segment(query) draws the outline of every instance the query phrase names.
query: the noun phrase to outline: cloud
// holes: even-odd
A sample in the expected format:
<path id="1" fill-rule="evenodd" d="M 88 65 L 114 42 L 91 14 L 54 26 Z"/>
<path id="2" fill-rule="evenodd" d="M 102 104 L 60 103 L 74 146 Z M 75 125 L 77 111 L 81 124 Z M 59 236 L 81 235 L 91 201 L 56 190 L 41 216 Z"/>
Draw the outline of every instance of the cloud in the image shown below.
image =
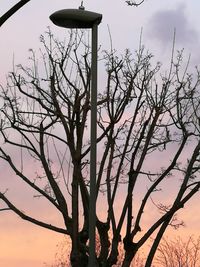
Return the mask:
<path id="1" fill-rule="evenodd" d="M 158 40 L 161 44 L 164 47 L 168 46 L 167 45 L 172 43 L 173 38 L 174 30 L 176 31 L 176 44 L 180 45 L 182 47 L 188 47 L 192 48 L 195 43 L 198 43 L 198 34 L 194 27 L 193 26 L 189 21 L 185 11 L 186 11 L 186 8 L 184 4 L 178 6 L 174 9 L 162 10 L 156 12 L 151 18 L 148 25 L 148 36 L 152 39 Z"/>

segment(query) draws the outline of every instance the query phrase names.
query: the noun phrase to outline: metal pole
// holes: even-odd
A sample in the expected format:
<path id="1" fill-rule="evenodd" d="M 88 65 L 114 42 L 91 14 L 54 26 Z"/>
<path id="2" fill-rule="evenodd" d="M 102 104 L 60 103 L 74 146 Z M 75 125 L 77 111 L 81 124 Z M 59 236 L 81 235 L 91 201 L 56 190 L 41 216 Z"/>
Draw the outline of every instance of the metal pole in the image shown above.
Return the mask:
<path id="1" fill-rule="evenodd" d="M 98 33 L 98 25 L 94 24 L 92 28 L 92 42 L 91 77 L 91 131 L 91 140 L 90 163 L 90 191 L 89 214 L 89 263 L 88 267 L 96 267 L 95 239 L 96 217 L 96 157 L 97 159 L 96 152 L 97 127 L 97 67 Z"/>

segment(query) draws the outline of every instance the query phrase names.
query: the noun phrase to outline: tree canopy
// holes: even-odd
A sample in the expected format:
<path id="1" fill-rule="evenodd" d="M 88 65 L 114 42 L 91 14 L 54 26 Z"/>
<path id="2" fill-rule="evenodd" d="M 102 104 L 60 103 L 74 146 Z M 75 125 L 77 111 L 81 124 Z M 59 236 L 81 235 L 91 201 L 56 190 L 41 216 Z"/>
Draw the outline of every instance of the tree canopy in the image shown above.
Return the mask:
<path id="1" fill-rule="evenodd" d="M 117 263 L 120 242 L 123 241 L 124 257 L 122 263 L 123 267 L 129 266 L 137 253 L 153 235 L 154 239 L 147 256 L 145 267 L 150 266 L 160 241 L 168 226 L 179 227 L 183 223 L 177 219 L 177 212 L 198 192 L 200 185 L 199 166 L 200 136 L 199 91 L 200 75 L 197 67 L 193 73 L 189 73 L 188 64 L 184 67 L 182 51 L 172 56 L 169 71 L 163 70 L 161 63 L 153 63 L 153 56 L 142 45 L 133 54 L 129 49 L 119 56 L 115 50 L 99 52 L 99 59 L 105 70 L 99 85 L 97 123 L 98 130 L 97 145 L 98 152 L 97 173 L 97 200 L 96 228 L 99 239 L 99 248 L 96 256 L 98 266 L 112 266 Z M 4 161 L 17 177 L 31 188 L 35 196 L 45 198 L 62 217 L 63 223 L 58 226 L 33 216 L 16 205 L 13 196 L 6 190 L 0 192 L 0 199 L 5 205 L 5 209 L 10 209 L 23 219 L 42 227 L 68 235 L 72 241 L 71 262 L 73 267 L 88 265 L 88 241 L 89 223 L 88 219 L 89 203 L 89 161 L 90 147 L 89 130 L 91 78 L 91 49 L 83 32 L 74 31 L 63 41 L 58 41 L 49 30 L 46 38 L 41 35 L 42 51 L 38 60 L 35 51 L 30 50 L 30 66 L 17 65 L 9 75 L 6 87 L 1 86 L 1 123 L 0 132 L 1 136 L 0 159 Z M 1 180 L 10 178 L 1 173 Z M 150 213 L 154 210 L 154 216 Z"/>

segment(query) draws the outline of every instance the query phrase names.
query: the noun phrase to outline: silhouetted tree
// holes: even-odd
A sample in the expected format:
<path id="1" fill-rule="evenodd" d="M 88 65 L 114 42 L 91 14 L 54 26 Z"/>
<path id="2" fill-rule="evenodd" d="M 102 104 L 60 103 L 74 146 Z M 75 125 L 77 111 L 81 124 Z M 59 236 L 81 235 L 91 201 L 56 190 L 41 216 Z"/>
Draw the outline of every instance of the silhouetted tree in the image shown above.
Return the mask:
<path id="1" fill-rule="evenodd" d="M 159 266 L 166 267 L 174 267 L 178 266 L 185 267 L 196 267 L 200 266 L 200 238 L 195 239 L 191 236 L 185 241 L 184 241 L 179 237 L 172 240 L 169 240 L 164 238 L 158 248 L 156 259 L 157 264 L 159 264 Z"/>
<path id="2" fill-rule="evenodd" d="M 133 55 L 128 49 L 120 56 L 113 50 L 103 52 L 100 62 L 105 62 L 105 80 L 100 80 L 97 121 L 98 131 L 97 145 L 98 156 L 96 229 L 100 240 L 97 260 L 98 266 L 112 266 L 117 263 L 120 242 L 123 241 L 124 257 L 122 263 L 123 267 L 129 266 L 137 253 L 154 234 L 154 239 L 145 264 L 146 267 L 151 266 L 156 250 L 165 231 L 169 225 L 176 227 L 182 224 L 177 220 L 176 213 L 198 192 L 200 185 L 200 154 L 200 108 L 199 87 L 200 77 L 198 67 L 194 74 L 189 74 L 187 68 L 181 69 L 183 63 L 182 52 L 178 53 L 177 57 L 172 56 L 170 68 L 163 73 L 160 63 L 153 64 L 152 55 L 141 46 Z M 6 87 L 1 86 L 1 122 L 0 129 L 2 144 L 0 148 L 0 159 L 5 161 L 18 178 L 30 187 L 38 197 L 41 196 L 47 200 L 63 218 L 64 225 L 57 226 L 33 217 L 16 205 L 7 191 L 1 191 L 0 200 L 11 210 L 23 219 L 45 228 L 68 235 L 72 241 L 71 262 L 73 267 L 87 266 L 88 256 L 89 163 L 90 145 L 88 138 L 88 118 L 90 114 L 90 61 L 91 51 L 86 38 L 79 32 L 70 34 L 69 40 L 60 42 L 49 32 L 49 44 L 41 37 L 44 49 L 42 53 L 43 64 L 37 61 L 35 52 L 30 50 L 30 59 L 32 63 L 29 67 L 17 66 L 9 75 Z M 5 174 L 1 172 L 1 179 L 10 179 Z M 167 201 L 163 196 L 170 193 Z M 33 169 L 30 173 L 30 163 Z M 150 213 L 154 209 L 154 216 Z"/>

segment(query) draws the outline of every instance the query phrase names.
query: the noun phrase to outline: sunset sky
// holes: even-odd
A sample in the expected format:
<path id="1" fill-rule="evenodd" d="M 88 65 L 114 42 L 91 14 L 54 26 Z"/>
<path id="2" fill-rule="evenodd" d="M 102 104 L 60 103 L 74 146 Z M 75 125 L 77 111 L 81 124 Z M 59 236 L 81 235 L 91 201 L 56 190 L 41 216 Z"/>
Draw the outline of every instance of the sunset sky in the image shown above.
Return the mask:
<path id="1" fill-rule="evenodd" d="M 113 46 L 122 53 L 128 47 L 132 51 L 137 50 L 141 31 L 142 28 L 142 41 L 145 45 L 155 56 L 155 61 L 163 61 L 167 67 L 170 62 L 170 58 L 174 29 L 176 29 L 176 45 L 177 49 L 184 48 L 186 58 L 191 52 L 191 66 L 200 64 L 200 18 L 199 14 L 200 8 L 200 1 L 194 0 L 170 0 L 166 1 L 156 0 L 146 0 L 141 7 L 128 7 L 124 0 L 85 0 L 84 5 L 87 10 L 95 11 L 103 14 L 103 20 L 99 27 L 99 42 L 104 50 L 110 46 L 108 27 L 111 33 Z M 12 65 L 21 63 L 26 64 L 28 56 L 28 50 L 32 48 L 37 50 L 40 46 L 39 41 L 39 36 L 45 32 L 49 25 L 53 32 L 62 38 L 64 34 L 64 30 L 55 26 L 50 22 L 49 17 L 56 10 L 68 8 L 77 8 L 81 1 L 77 0 L 32 0 L 10 19 L 0 28 L 0 83 L 4 84 L 6 75 L 12 69 Z M 45 262 L 50 264 L 53 261 L 57 243 L 63 239 L 62 235 L 51 232 L 32 225 L 28 222 L 24 222 L 10 211 L 0 212 L 0 266 L 5 267 L 44 267 Z M 48 204 L 37 199 L 32 200 L 29 193 L 23 185 L 18 183 L 13 174 L 8 170 L 6 165 L 0 163 L 0 186 L 4 188 L 10 188 L 9 193 L 22 210 L 26 209 L 39 218 L 41 217 L 48 218 L 50 222 L 60 222 L 60 220 Z M 190 235 L 199 235 L 199 223 L 200 219 L 199 210 L 199 194 L 183 209 L 180 214 L 181 219 L 185 221 L 186 226 L 174 234 L 185 236 Z M 0 16 L 13 5 L 19 1 L 12 0 L 0 0 Z M 4 207 L 0 202 L 0 208 Z M 6 178 L 6 182 L 2 180 Z"/>

